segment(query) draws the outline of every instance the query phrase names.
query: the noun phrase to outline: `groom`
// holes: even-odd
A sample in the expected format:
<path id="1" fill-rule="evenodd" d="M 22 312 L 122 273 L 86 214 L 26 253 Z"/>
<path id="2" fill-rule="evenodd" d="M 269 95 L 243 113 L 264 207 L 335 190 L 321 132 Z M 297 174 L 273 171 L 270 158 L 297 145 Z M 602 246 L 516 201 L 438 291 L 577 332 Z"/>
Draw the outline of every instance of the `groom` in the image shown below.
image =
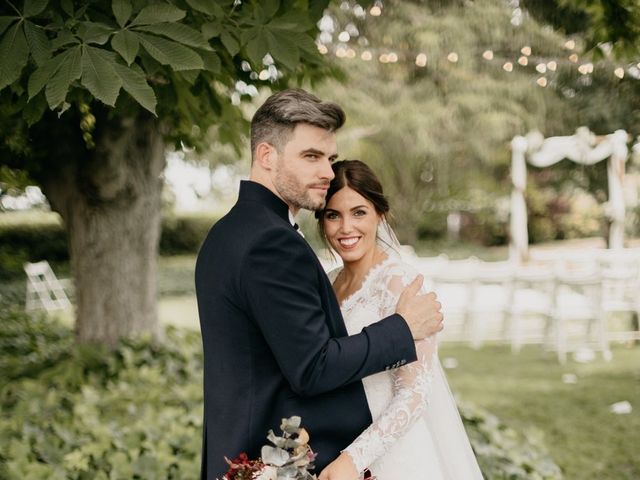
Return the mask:
<path id="1" fill-rule="evenodd" d="M 336 131 L 344 124 L 345 114 L 338 105 L 322 101 L 303 90 L 293 89 L 273 94 L 256 112 L 251 123 L 252 162 L 250 180 L 241 182 L 238 201 L 228 214 L 213 226 L 197 255 L 196 288 L 204 351 L 204 428 L 201 479 L 214 480 L 228 470 L 224 459 L 244 452 L 257 459 L 269 428 L 277 431 L 282 418 L 298 414 L 311 436 L 312 449 L 317 452 L 316 467 L 319 472 L 370 424 L 372 420 L 360 378 L 417 360 L 413 339 L 423 338 L 442 329 L 442 316 L 434 295 L 416 296 L 423 279 L 416 279 L 400 297 L 396 313 L 371 325 L 358 334 L 348 336 L 333 289 L 313 251 L 297 230 L 292 217 L 302 208 L 316 210 L 324 207 L 326 191 L 333 174 L 330 164 L 337 158 Z"/>

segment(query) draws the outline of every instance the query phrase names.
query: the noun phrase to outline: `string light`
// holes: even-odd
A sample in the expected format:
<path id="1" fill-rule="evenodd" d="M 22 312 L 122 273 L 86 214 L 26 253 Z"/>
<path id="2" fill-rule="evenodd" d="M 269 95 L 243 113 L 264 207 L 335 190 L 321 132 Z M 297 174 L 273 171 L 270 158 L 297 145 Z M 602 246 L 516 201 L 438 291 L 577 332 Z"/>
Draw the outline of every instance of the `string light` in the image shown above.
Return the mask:
<path id="1" fill-rule="evenodd" d="M 535 66 L 537 72 L 544 74 L 542 73 L 546 73 L 547 67 L 548 66 L 543 63 L 540 63 Z"/>
<path id="2" fill-rule="evenodd" d="M 259 74 L 259 79 L 263 81 L 266 81 L 270 76 L 268 70 L 261 70 Z"/>
<path id="3" fill-rule="evenodd" d="M 508 72 L 512 72 L 513 70 L 513 65 L 511 62 L 507 62 L 503 65 L 503 69 Z"/>
<path id="4" fill-rule="evenodd" d="M 580 65 L 578 68 L 578 70 L 581 74 L 586 75 L 592 73 L 594 69 L 594 65 L 591 63 L 587 63 Z"/>
<path id="5" fill-rule="evenodd" d="M 547 81 L 546 77 L 539 77 L 536 82 L 539 86 L 544 87 L 546 87 L 548 82 Z"/>
<path id="6" fill-rule="evenodd" d="M 367 50 L 364 50 L 361 55 L 361 59 L 365 61 L 371 61 L 373 57 L 372 56 L 371 52 Z"/>
<path id="7" fill-rule="evenodd" d="M 388 55 L 385 53 L 386 54 L 381 54 L 379 57 L 379 62 L 384 64 L 389 63 Z"/>
<path id="8" fill-rule="evenodd" d="M 523 66 L 527 66 L 528 64 L 528 59 L 526 56 L 522 56 L 518 59 L 518 63 Z"/>
<path id="9" fill-rule="evenodd" d="M 328 49 L 325 44 L 321 44 L 319 45 L 318 46 L 318 51 L 321 53 L 319 54 L 325 55 L 328 53 Z"/>
<path id="10" fill-rule="evenodd" d="M 521 53 L 526 56 L 530 56 L 532 52 L 531 47 L 527 46 L 525 46 L 521 49 Z"/>
<path id="11" fill-rule="evenodd" d="M 396 63 L 398 60 L 398 56 L 396 53 L 392 52 L 388 55 L 388 59 L 390 63 Z"/>
<path id="12" fill-rule="evenodd" d="M 421 53 L 417 55 L 415 62 L 418 67 L 425 67 L 427 63 L 427 56 L 425 53 Z"/>
<path id="13" fill-rule="evenodd" d="M 574 40 L 567 40 L 564 45 L 566 49 L 572 50 L 575 48 L 575 44 L 576 45 Z"/>
<path id="14" fill-rule="evenodd" d="M 375 6 L 371 7 L 370 12 L 369 12 L 371 15 L 376 17 L 381 15 L 382 11 L 381 7 L 378 5 L 373 5 Z"/>
<path id="15" fill-rule="evenodd" d="M 346 58 L 352 59 L 356 57 L 356 52 L 353 48 L 349 48 L 346 52 Z"/>
<path id="16" fill-rule="evenodd" d="M 573 63 L 577 63 L 579 59 L 578 55 L 574 53 L 575 54 L 572 54 L 568 57 L 571 62 Z"/>
<path id="17" fill-rule="evenodd" d="M 345 31 L 343 31 L 339 34 L 338 38 L 340 42 L 344 42 L 345 43 L 349 41 L 351 37 L 349 33 Z"/>
<path id="18" fill-rule="evenodd" d="M 494 57 L 493 51 L 489 50 L 485 50 L 482 55 L 484 59 L 489 61 L 493 59 Z"/>
<path id="19" fill-rule="evenodd" d="M 623 68 L 619 67 L 614 70 L 614 75 L 620 79 L 623 79 L 625 73 Z"/>
<path id="20" fill-rule="evenodd" d="M 547 63 L 547 67 L 550 71 L 554 71 L 554 73 L 557 69 L 557 62 L 553 61 L 551 61 Z"/>
<path id="21" fill-rule="evenodd" d="M 448 54 L 447 59 L 449 62 L 453 63 L 457 63 L 459 59 L 459 57 L 457 53 L 456 52 L 452 52 Z"/>

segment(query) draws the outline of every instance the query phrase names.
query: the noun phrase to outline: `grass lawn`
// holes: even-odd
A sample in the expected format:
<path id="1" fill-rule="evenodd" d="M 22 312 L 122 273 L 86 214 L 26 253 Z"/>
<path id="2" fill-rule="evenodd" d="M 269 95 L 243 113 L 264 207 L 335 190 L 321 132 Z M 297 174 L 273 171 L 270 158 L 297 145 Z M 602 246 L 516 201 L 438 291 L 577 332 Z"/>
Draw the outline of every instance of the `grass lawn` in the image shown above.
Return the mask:
<path id="1" fill-rule="evenodd" d="M 477 351 L 461 345 L 443 344 L 440 351 L 441 358 L 454 357 L 458 362 L 458 367 L 446 370 L 453 391 L 462 399 L 476 404 L 494 413 L 514 429 L 533 434 L 541 434 L 554 459 L 562 468 L 567 480 L 611 480 L 640 479 L 640 347 L 629 348 L 620 346 L 613 349 L 613 361 L 606 363 L 599 356 L 591 363 L 583 364 L 570 361 L 564 366 L 560 365 L 553 354 L 544 355 L 538 346 L 526 347 L 519 355 L 512 355 L 507 346 L 486 346 Z M 633 410 L 631 414 L 617 415 L 609 411 L 610 404 L 625 400 L 631 403 Z M 578 378 L 575 384 L 563 383 L 562 374 L 573 374 Z"/>

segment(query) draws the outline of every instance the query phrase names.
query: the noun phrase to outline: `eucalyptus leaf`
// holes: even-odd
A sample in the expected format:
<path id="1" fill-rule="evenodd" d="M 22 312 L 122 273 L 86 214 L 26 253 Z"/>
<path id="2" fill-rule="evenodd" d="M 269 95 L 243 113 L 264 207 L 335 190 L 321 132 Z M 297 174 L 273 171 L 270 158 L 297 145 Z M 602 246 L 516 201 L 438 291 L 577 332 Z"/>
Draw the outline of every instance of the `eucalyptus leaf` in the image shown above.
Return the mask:
<path id="1" fill-rule="evenodd" d="M 286 463 L 289 458 L 289 454 L 286 450 L 279 448 L 266 445 L 261 448 L 261 455 L 262 461 L 268 464 L 273 465 L 278 467 L 282 466 Z"/>
<path id="2" fill-rule="evenodd" d="M 22 71 L 28 60 L 29 50 L 22 26 L 22 23 L 17 23 L 6 31 L 0 42 L 0 90 L 1 90 L 15 81 L 20 77 Z"/>

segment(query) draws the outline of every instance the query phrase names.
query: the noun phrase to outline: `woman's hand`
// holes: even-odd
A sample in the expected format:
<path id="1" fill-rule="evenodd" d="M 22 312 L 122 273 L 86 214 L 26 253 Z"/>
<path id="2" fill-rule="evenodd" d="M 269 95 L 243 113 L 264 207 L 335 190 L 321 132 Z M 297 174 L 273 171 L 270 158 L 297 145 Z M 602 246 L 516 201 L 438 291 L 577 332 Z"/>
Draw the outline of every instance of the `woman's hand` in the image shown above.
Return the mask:
<path id="1" fill-rule="evenodd" d="M 319 480 L 359 480 L 361 477 L 355 466 L 349 454 L 343 452 L 320 473 Z"/>

